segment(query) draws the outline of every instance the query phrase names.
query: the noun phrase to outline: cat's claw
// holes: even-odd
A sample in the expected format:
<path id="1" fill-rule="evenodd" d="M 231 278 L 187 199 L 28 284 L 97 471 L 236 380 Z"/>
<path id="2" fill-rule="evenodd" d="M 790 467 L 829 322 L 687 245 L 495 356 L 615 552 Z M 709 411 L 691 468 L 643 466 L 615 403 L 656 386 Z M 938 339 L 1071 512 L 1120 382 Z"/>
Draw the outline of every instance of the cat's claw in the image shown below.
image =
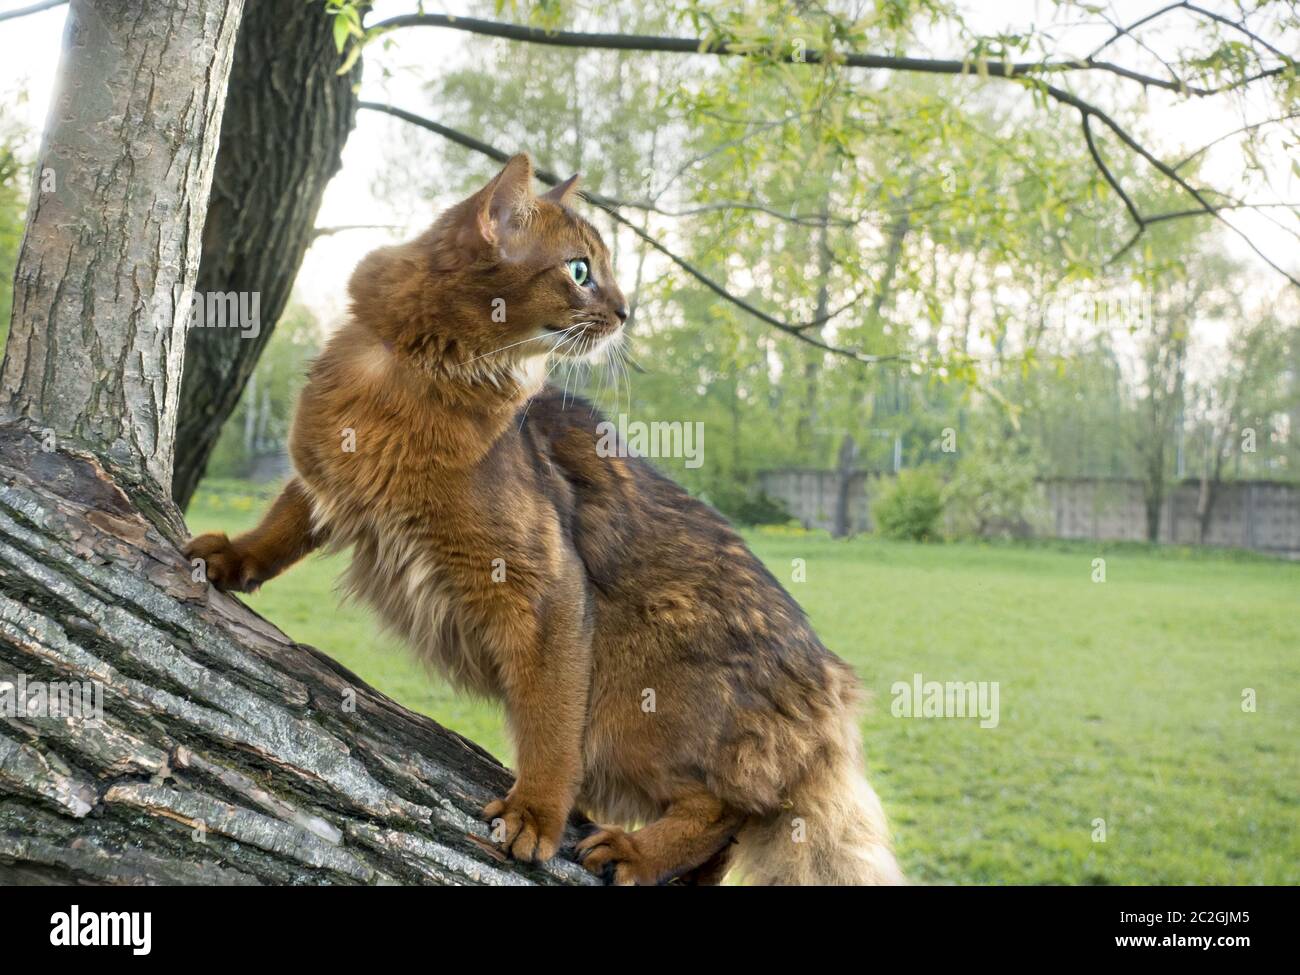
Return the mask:
<path id="1" fill-rule="evenodd" d="M 260 586 L 265 577 L 260 567 L 248 554 L 229 539 L 225 533 L 206 533 L 193 539 L 184 547 L 183 554 L 190 560 L 202 559 L 205 579 L 222 591 L 253 592 Z"/>
<path id="2" fill-rule="evenodd" d="M 562 838 L 567 812 L 556 813 L 548 811 L 543 806 L 518 798 L 513 794 L 490 803 L 482 811 L 482 818 L 489 823 L 491 840 L 516 859 L 527 862 L 544 862 L 554 856 Z"/>
<path id="3" fill-rule="evenodd" d="M 613 885 L 654 885 L 657 879 L 644 860 L 631 834 L 617 826 L 599 827 L 592 835 L 579 842 L 575 847 L 579 861 L 584 868 Z"/>

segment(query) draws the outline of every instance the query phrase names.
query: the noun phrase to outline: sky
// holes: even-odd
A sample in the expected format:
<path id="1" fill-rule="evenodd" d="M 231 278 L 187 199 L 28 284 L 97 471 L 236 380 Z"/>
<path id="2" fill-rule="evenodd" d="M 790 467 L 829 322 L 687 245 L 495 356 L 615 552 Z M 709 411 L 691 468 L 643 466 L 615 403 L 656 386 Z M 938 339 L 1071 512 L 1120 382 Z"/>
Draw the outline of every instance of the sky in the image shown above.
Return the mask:
<path id="1" fill-rule="evenodd" d="M 433 220 L 435 207 L 423 212 L 404 201 L 387 201 L 377 190 L 377 179 L 404 123 L 376 113 L 360 112 L 343 157 L 343 168 L 328 189 L 317 223 L 321 227 L 367 224 L 392 225 L 395 229 L 353 230 L 319 238 L 309 252 L 299 277 L 296 296 L 328 325 L 337 322 L 344 309 L 343 285 L 357 261 L 373 248 L 411 235 Z M 486 45 L 511 43 L 449 31 L 424 28 L 394 32 L 392 49 L 368 48 L 361 97 L 422 111 L 427 109 L 419 86 L 437 67 L 472 57 Z M 28 101 L 15 107 L 18 116 L 35 133 L 43 127 L 57 71 L 66 6 L 0 24 L 0 97 L 11 99 L 19 89 L 27 91 Z M 1266 116 L 1260 107 L 1237 116 L 1230 110 L 1203 101 L 1181 104 L 1164 92 L 1151 93 L 1151 143 L 1167 158 L 1177 158 L 1182 148 L 1199 146 L 1209 139 Z M 1061 53 L 1085 54 L 1112 33 L 1108 26 L 1078 26 L 1046 0 L 972 0 L 966 6 L 969 23 L 984 31 L 1050 24 Z M 1300 272 L 1296 239 L 1275 227 L 1262 215 L 1239 211 L 1230 217 L 1265 253 L 1294 272 Z M 1213 185 L 1228 188 L 1241 185 L 1242 156 L 1230 139 L 1208 153 L 1204 176 Z M 1300 201 L 1300 186 L 1288 155 L 1280 149 L 1265 157 L 1270 199 Z M 1283 279 L 1256 259 L 1243 242 L 1228 234 L 1229 251 L 1253 262 L 1261 300 L 1276 292 Z M 951 38 L 938 33 L 922 39 L 913 53 L 923 56 L 950 56 L 955 53 Z M 1122 0 L 1116 19 L 1129 21 L 1164 4 L 1162 0 Z M 378 0 L 368 22 L 416 9 L 415 0 Z M 1185 21 L 1174 17 L 1158 36 L 1162 47 L 1190 40 Z M 1142 51 L 1116 47 L 1114 58 L 1159 70 Z M 0 0 L 0 12 L 28 5 L 32 0 Z M 1227 9 L 1224 0 L 1204 0 L 1209 7 Z M 1104 91 L 1096 96 L 1100 105 L 1114 104 Z M 435 9 L 457 12 L 458 4 L 443 4 Z M 598 12 L 590 19 L 593 26 L 600 24 Z M 477 133 L 491 141 L 493 133 Z"/>

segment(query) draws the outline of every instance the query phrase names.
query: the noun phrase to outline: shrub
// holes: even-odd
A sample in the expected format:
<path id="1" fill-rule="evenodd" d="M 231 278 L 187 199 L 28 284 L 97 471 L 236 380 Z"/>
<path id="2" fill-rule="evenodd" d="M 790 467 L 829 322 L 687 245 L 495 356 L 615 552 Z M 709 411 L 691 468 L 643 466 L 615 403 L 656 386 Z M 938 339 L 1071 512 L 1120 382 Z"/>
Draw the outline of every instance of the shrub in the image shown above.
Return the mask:
<path id="1" fill-rule="evenodd" d="M 727 486 L 709 493 L 706 499 L 721 513 L 734 523 L 742 526 L 781 525 L 791 522 L 792 516 L 783 503 L 761 492 L 752 493 L 738 486 Z"/>
<path id="2" fill-rule="evenodd" d="M 959 461 L 952 478 L 943 491 L 943 502 L 954 534 L 982 537 L 1024 538 L 1032 535 L 1035 522 L 1041 519 L 1041 500 L 1035 477 L 1035 467 L 1028 459 L 1020 457 L 998 457 L 983 453 L 977 453 Z"/>
<path id="3" fill-rule="evenodd" d="M 887 537 L 923 541 L 935 536 L 943 509 L 942 486 L 936 474 L 926 467 L 901 471 L 893 483 L 884 487 L 879 498 L 871 508 L 871 514 L 878 532 Z"/>

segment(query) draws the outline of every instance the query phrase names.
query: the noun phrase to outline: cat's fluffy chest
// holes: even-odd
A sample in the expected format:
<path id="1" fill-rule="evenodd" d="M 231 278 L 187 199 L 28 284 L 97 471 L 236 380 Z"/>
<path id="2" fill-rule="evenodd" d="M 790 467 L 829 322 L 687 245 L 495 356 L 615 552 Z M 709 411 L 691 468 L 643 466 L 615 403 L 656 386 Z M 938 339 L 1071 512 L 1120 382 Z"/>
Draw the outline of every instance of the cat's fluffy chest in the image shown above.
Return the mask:
<path id="1" fill-rule="evenodd" d="M 496 698 L 501 691 L 496 661 L 484 644 L 483 635 L 462 610 L 464 595 L 455 584 L 446 564 L 446 556 L 420 528 L 420 520 L 404 513 L 378 510 L 352 511 L 314 498 L 315 521 L 329 532 L 333 548 L 353 547 L 351 563 L 343 578 L 343 590 L 372 607 L 386 628 L 398 634 L 423 662 L 433 667 L 457 688 Z"/>

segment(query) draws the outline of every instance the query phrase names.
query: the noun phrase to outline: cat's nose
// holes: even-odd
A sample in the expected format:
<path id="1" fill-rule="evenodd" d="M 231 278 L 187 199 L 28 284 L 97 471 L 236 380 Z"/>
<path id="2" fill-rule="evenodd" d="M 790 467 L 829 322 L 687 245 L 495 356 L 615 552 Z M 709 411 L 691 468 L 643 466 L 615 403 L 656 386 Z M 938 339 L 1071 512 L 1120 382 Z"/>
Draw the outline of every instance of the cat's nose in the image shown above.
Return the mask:
<path id="1" fill-rule="evenodd" d="M 614 312 L 621 323 L 625 323 L 629 316 L 629 310 L 627 306 L 623 304 L 620 304 L 614 308 Z"/>

